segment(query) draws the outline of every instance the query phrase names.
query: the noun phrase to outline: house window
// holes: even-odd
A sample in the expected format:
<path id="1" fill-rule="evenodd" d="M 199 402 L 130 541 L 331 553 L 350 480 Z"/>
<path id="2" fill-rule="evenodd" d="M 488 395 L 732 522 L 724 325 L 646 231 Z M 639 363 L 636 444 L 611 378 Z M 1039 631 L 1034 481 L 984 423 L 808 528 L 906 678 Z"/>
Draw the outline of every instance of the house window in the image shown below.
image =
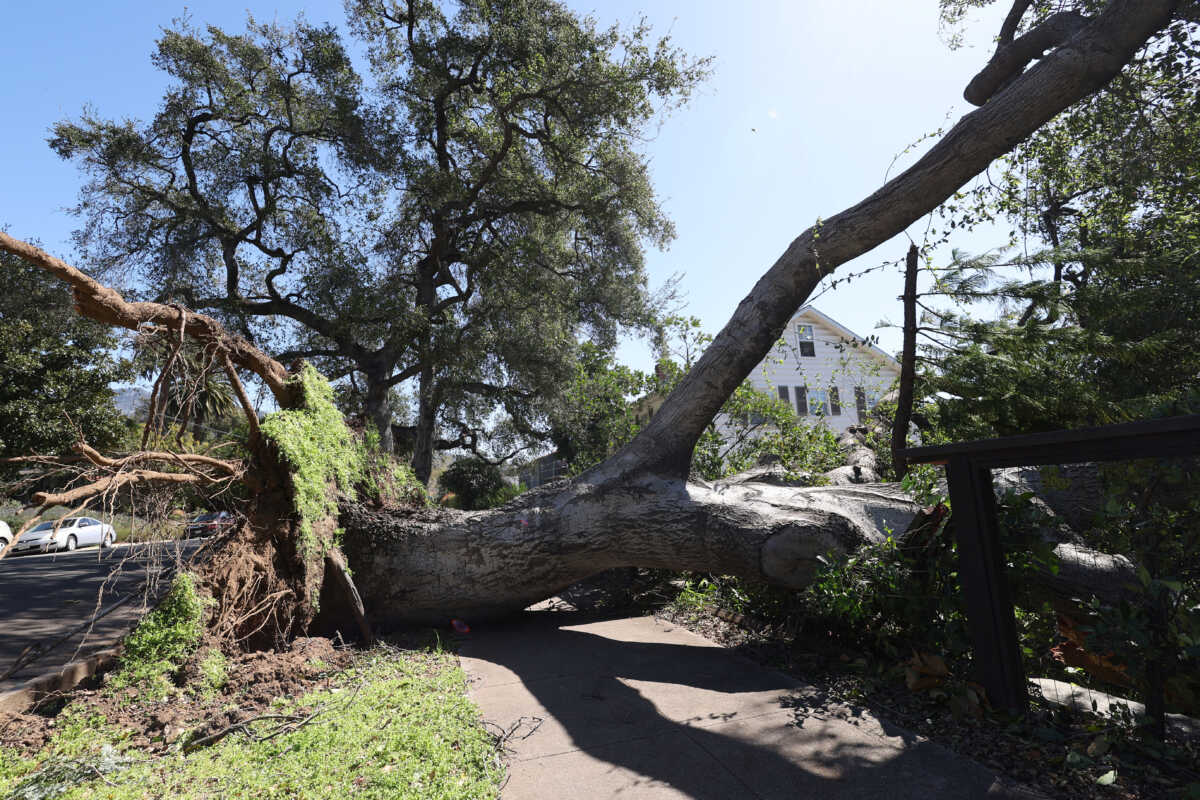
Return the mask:
<path id="1" fill-rule="evenodd" d="M 778 386 L 778 394 L 781 401 L 785 404 L 790 405 L 789 391 L 787 386 Z"/>
<path id="2" fill-rule="evenodd" d="M 798 386 L 795 390 L 795 395 L 796 411 L 799 416 L 805 416 L 808 414 L 807 391 L 807 386 Z"/>
<path id="3" fill-rule="evenodd" d="M 815 357 L 814 328 L 810 325 L 798 325 L 796 335 L 798 350 L 801 357 Z"/>
<path id="4" fill-rule="evenodd" d="M 841 416 L 841 411 L 838 389 L 836 387 L 830 387 L 829 392 L 829 413 L 833 416 Z"/>
<path id="5" fill-rule="evenodd" d="M 827 390 L 809 388 L 807 391 L 807 402 L 809 413 L 819 416 L 824 416 L 829 413 L 829 394 Z"/>
<path id="6" fill-rule="evenodd" d="M 878 404 L 879 400 L 879 396 L 877 391 L 867 391 L 861 386 L 855 388 L 855 396 L 857 413 L 860 421 L 865 421 L 868 412 Z"/>

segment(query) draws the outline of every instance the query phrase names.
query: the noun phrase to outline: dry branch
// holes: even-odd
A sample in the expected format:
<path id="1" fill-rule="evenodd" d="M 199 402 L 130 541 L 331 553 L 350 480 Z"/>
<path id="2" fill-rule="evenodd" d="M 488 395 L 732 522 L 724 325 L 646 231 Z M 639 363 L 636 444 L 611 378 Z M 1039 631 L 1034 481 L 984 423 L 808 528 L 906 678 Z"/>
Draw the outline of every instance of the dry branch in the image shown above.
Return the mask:
<path id="1" fill-rule="evenodd" d="M 100 322 L 136 331 L 147 325 L 162 326 L 180 313 L 176 307 L 154 302 L 128 302 L 115 290 L 100 283 L 86 274 L 35 246 L 0 232 L 0 248 L 44 269 L 70 285 L 73 291 L 77 310 L 81 315 Z M 228 333 L 218 321 L 206 315 L 188 312 L 184 327 L 186 334 L 202 344 L 214 344 L 228 354 L 233 363 L 256 374 L 265 382 L 281 405 L 287 406 L 292 391 L 286 384 L 288 373 L 284 366 L 241 337 Z"/>
<path id="2" fill-rule="evenodd" d="M 37 492 L 33 497 L 34 503 L 45 508 L 71 504 L 116 490 L 124 486 L 147 483 L 200 485 L 216 483 L 219 479 L 197 473 L 171 473 L 147 470 L 131 470 L 118 473 L 60 493 Z"/>
<path id="3" fill-rule="evenodd" d="M 140 451 L 118 458 L 108 458 L 83 442 L 76 444 L 75 448 L 89 461 L 98 466 L 119 469 L 135 464 L 154 461 L 165 462 L 173 462 L 183 465 L 196 465 L 212 467 L 232 476 L 239 475 L 244 466 L 239 462 L 215 458 L 207 455 L 166 451 Z"/>

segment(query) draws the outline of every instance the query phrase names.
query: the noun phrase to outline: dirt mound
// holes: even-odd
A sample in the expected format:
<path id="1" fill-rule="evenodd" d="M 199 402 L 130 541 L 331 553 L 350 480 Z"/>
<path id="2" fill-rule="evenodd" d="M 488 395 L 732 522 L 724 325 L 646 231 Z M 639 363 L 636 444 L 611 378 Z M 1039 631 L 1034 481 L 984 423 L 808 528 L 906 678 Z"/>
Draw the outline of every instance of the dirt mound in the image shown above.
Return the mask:
<path id="1" fill-rule="evenodd" d="M 32 713 L 28 714 L 0 712 L 0 746 L 6 750 L 21 753 L 30 753 L 41 749 L 54 733 L 54 723 L 51 717 Z"/>
<path id="2" fill-rule="evenodd" d="M 222 664 L 223 679 L 214 685 L 212 669 L 204 666 L 214 658 L 212 647 L 201 647 L 176 676 L 180 690 L 160 699 L 148 698 L 141 688 L 131 687 L 115 691 L 103 689 L 103 677 L 98 682 L 101 688 L 81 689 L 24 714 L 0 714 L 0 746 L 25 754 L 36 752 L 54 735 L 56 716 L 69 701 L 89 714 L 101 714 L 111 726 L 131 732 L 131 745 L 150 752 L 160 751 L 176 743 L 185 733 L 192 742 L 213 735 L 266 713 L 275 698 L 299 696 L 330 685 L 335 676 L 353 662 L 354 651 L 337 647 L 327 638 L 303 638 L 295 640 L 288 652 L 251 652 L 228 657 Z"/>

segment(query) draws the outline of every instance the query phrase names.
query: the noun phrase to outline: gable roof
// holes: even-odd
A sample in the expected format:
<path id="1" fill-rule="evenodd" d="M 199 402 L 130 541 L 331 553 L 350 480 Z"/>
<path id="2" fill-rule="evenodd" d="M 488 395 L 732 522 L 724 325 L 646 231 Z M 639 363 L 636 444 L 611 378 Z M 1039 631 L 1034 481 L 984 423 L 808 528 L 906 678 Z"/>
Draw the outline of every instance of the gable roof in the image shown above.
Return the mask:
<path id="1" fill-rule="evenodd" d="M 798 318 L 805 317 L 817 320 L 830 327 L 862 349 L 877 357 L 889 366 L 899 370 L 900 366 L 899 362 L 885 351 L 855 333 L 838 322 L 811 305 L 804 305 L 794 314 L 789 323 L 795 322 Z"/>

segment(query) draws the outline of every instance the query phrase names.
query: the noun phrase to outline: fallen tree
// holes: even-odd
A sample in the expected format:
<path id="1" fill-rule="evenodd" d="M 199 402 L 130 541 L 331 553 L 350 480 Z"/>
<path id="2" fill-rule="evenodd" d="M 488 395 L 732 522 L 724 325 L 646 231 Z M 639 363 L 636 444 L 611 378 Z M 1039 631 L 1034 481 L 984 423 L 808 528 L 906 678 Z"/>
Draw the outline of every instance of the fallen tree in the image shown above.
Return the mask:
<path id="1" fill-rule="evenodd" d="M 440 621 L 509 612 L 604 568 L 622 566 L 668 567 L 740 575 L 792 587 L 804 586 L 823 553 L 848 551 L 882 537 L 884 528 L 903 532 L 919 509 L 893 487 L 872 485 L 795 488 L 750 480 L 711 485 L 687 480 L 693 445 L 720 407 L 776 342 L 790 317 L 823 278 L 843 263 L 884 242 L 930 211 L 1055 114 L 1104 85 L 1176 13 L 1179 2 L 1114 0 L 1093 16 L 1049 21 L 1014 41 L 1010 29 L 968 96 L 983 107 L 965 116 L 918 162 L 867 199 L 800 234 L 740 304 L 725 327 L 639 435 L 606 461 L 572 481 L 528 493 L 502 508 L 484 512 L 370 508 L 352 496 L 363 466 L 341 418 L 331 417 L 327 383 L 303 364 L 287 368 L 210 318 L 173 305 L 125 301 L 117 292 L 33 246 L 0 233 L 0 247 L 52 272 L 73 288 L 79 313 L 110 324 L 192 338 L 236 367 L 256 374 L 273 393 L 284 422 L 262 431 L 250 417 L 249 464 L 239 469 L 252 493 L 247 524 L 221 542 L 202 569 L 204 587 L 219 603 L 213 623 L 224 636 L 250 645 L 274 642 L 307 628 L 316 614 L 323 585 L 356 613 L 384 623 Z M 148 453 L 95 467 L 110 470 L 156 461 Z M 71 499 L 101 490 L 99 478 Z M 1024 69 L 1044 48 L 1054 48 L 1032 68 Z M 339 525 L 346 530 L 342 547 L 334 535 Z M 147 468 L 138 480 L 157 479 Z"/>

